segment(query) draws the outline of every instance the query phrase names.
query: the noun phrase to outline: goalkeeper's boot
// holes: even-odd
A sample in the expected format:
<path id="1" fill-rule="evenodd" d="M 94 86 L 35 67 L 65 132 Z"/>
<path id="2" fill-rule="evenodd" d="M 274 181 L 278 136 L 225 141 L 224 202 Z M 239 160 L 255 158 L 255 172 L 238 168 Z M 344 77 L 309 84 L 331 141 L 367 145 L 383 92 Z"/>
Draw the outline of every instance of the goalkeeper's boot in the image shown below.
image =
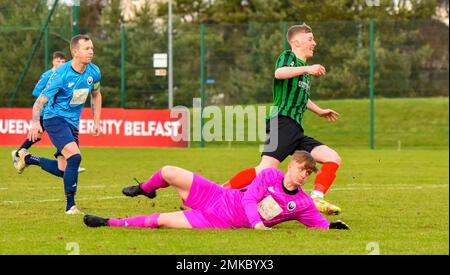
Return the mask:
<path id="1" fill-rule="evenodd" d="M 340 214 L 341 210 L 341 208 L 326 201 L 320 198 L 313 198 L 313 200 L 317 209 L 320 210 L 318 211 L 327 215 L 336 215 Z"/>
<path id="2" fill-rule="evenodd" d="M 28 165 L 27 165 L 25 161 L 25 157 L 30 154 L 26 149 L 22 148 L 17 152 L 18 158 L 16 155 L 16 151 L 12 151 L 11 153 L 13 160 L 13 164 L 19 174 L 21 174 Z"/>
<path id="3" fill-rule="evenodd" d="M 123 188 L 122 193 L 127 196 L 132 197 L 138 196 L 139 195 L 143 195 L 151 199 L 155 198 L 156 196 L 156 192 L 155 190 L 151 192 L 146 192 L 143 190 L 140 187 L 142 183 L 140 183 L 139 182 L 135 177 L 135 181 L 137 181 L 139 184 L 138 185 L 130 186 Z"/>
<path id="4" fill-rule="evenodd" d="M 104 226 L 108 226 L 108 221 L 109 219 L 93 215 L 92 215 L 86 214 L 88 215 L 85 215 L 83 220 L 86 225 L 90 227 L 97 227 Z"/>

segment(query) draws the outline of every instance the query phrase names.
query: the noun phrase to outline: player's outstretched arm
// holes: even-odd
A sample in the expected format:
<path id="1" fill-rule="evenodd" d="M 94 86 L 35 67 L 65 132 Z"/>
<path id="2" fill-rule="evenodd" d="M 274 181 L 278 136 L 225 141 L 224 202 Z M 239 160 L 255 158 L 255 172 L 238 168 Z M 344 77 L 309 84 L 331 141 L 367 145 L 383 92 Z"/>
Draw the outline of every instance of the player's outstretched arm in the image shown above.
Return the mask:
<path id="1" fill-rule="evenodd" d="M 319 116 L 324 117 L 329 121 L 332 122 L 337 121 L 340 115 L 340 114 L 335 111 L 331 109 L 323 109 L 321 108 L 312 101 L 309 99 L 308 98 L 307 108 L 311 111 Z"/>
<path id="2" fill-rule="evenodd" d="M 263 223 L 259 213 L 257 204 L 264 198 L 265 192 L 268 188 L 268 184 L 266 180 L 267 169 L 261 172 L 253 181 L 248 187 L 247 190 L 242 198 L 242 204 L 244 208 L 247 218 L 253 228 L 258 229 L 266 229 Z"/>
<path id="3" fill-rule="evenodd" d="M 258 222 L 254 227 L 254 229 L 261 230 L 271 230 L 271 228 L 270 227 L 266 227 L 263 222 Z"/>
<path id="4" fill-rule="evenodd" d="M 32 141 L 33 142 L 40 138 L 40 136 L 42 132 L 42 127 L 40 123 L 40 119 L 44 105 L 48 102 L 48 100 L 42 93 L 36 100 L 33 106 L 32 117 L 32 126 L 28 134 L 28 140 Z"/>

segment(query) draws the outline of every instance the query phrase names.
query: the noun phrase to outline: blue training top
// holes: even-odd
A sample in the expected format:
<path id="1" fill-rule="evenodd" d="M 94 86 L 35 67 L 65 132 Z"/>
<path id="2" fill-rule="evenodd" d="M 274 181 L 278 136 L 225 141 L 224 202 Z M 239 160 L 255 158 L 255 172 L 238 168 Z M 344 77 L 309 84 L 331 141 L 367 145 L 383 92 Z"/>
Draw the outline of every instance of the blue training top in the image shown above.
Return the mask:
<path id="1" fill-rule="evenodd" d="M 43 111 L 44 115 L 44 120 L 54 117 L 61 117 L 77 128 L 79 123 L 81 113 L 88 95 L 92 92 L 97 92 L 100 88 L 100 82 L 101 76 L 100 69 L 95 64 L 89 63 L 86 67 L 84 73 L 79 73 L 72 68 L 72 60 L 63 64 L 53 73 L 48 82 L 46 87 L 43 92 L 43 95 L 49 100 L 46 107 Z"/>
<path id="2" fill-rule="evenodd" d="M 52 69 L 48 70 L 42 74 L 39 80 L 35 86 L 32 92 L 32 95 L 36 97 L 39 97 L 41 93 L 45 88 L 47 84 L 47 83 L 51 76 L 55 71 L 55 70 L 53 67 Z"/>

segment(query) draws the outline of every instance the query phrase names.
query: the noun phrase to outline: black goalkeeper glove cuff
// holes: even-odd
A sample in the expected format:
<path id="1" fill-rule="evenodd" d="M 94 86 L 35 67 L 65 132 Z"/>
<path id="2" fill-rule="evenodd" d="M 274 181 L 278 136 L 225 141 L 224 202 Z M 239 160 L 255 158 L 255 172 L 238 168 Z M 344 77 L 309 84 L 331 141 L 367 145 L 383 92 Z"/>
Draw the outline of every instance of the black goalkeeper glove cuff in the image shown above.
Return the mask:
<path id="1" fill-rule="evenodd" d="M 338 220 L 338 221 L 330 223 L 329 228 L 330 229 L 335 229 L 346 230 L 350 230 L 350 227 L 344 222 L 340 220 Z"/>

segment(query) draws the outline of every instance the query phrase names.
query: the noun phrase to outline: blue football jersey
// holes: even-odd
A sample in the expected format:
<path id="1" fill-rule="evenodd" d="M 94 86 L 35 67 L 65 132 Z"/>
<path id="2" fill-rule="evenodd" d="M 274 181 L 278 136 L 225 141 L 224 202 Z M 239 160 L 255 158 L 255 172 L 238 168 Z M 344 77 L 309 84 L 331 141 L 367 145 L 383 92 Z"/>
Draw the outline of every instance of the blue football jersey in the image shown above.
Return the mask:
<path id="1" fill-rule="evenodd" d="M 50 78 L 45 89 L 44 88 L 43 95 L 49 100 L 43 111 L 45 120 L 54 117 L 61 117 L 76 127 L 78 128 L 81 112 L 90 93 L 100 90 L 100 85 L 101 73 L 97 65 L 91 63 L 87 65 L 85 71 L 81 73 L 76 72 L 72 67 L 72 61 L 69 61 L 59 67 Z"/>
<path id="2" fill-rule="evenodd" d="M 32 95 L 36 97 L 39 97 L 41 93 L 45 88 L 47 84 L 47 83 L 51 76 L 55 71 L 53 68 L 43 73 L 40 78 L 32 92 Z"/>

